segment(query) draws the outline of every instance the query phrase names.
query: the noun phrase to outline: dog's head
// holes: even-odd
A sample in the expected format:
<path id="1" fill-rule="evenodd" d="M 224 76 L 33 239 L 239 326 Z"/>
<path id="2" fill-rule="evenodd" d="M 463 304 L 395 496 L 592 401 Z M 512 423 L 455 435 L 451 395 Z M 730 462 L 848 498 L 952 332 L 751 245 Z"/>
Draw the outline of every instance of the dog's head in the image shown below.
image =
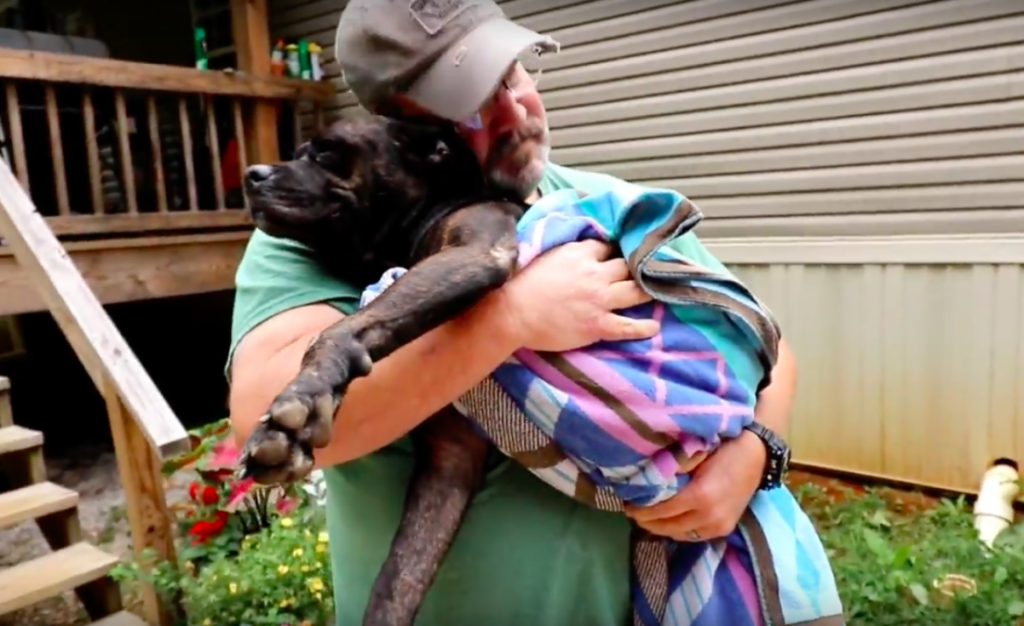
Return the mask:
<path id="1" fill-rule="evenodd" d="M 319 252 L 347 262 L 364 263 L 377 256 L 384 264 L 400 262 L 402 253 L 408 254 L 410 230 L 434 206 L 483 193 L 486 183 L 478 160 L 453 129 L 406 123 L 373 116 L 367 119 L 339 121 L 297 149 L 293 160 L 270 165 L 265 164 L 249 166 L 244 183 L 256 227 L 275 237 L 290 238 Z"/>

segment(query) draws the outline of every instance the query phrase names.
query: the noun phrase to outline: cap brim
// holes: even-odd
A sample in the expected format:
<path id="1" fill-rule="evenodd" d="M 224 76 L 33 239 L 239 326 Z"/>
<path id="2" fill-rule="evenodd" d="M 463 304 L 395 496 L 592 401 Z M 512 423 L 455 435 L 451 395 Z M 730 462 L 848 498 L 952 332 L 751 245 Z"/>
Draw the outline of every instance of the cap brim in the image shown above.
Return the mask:
<path id="1" fill-rule="evenodd" d="M 515 60 L 526 50 L 535 46 L 558 47 L 552 39 L 505 19 L 494 19 L 483 23 L 449 48 L 404 94 L 419 106 L 442 118 L 457 122 L 467 119 L 477 112 L 497 87 L 501 79 Z"/>

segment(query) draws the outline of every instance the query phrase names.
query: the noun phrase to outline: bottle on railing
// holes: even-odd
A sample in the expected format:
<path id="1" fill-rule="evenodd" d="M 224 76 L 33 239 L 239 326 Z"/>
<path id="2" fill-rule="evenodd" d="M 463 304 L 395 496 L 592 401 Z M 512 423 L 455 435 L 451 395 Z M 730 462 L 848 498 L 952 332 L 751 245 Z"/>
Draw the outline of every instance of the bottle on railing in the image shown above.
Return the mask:
<path id="1" fill-rule="evenodd" d="M 286 74 L 290 77 L 299 79 L 301 70 L 300 65 L 298 47 L 295 43 L 286 45 Z"/>
<path id="2" fill-rule="evenodd" d="M 208 70 L 208 53 L 205 29 L 201 27 L 196 27 L 194 31 L 194 38 L 196 61 L 196 68 L 200 70 Z"/>
<path id="3" fill-rule="evenodd" d="M 311 77 L 310 62 L 308 43 L 306 39 L 300 39 L 298 43 L 299 49 L 300 78 L 304 80 L 310 80 Z"/>
<path id="4" fill-rule="evenodd" d="M 280 77 L 285 75 L 285 41 L 278 39 L 271 53 L 271 74 L 274 76 Z"/>
<path id="5" fill-rule="evenodd" d="M 322 48 L 315 42 L 308 43 L 309 62 L 311 73 L 311 79 L 315 81 L 320 81 L 323 77 L 323 73 L 321 65 L 321 58 Z"/>

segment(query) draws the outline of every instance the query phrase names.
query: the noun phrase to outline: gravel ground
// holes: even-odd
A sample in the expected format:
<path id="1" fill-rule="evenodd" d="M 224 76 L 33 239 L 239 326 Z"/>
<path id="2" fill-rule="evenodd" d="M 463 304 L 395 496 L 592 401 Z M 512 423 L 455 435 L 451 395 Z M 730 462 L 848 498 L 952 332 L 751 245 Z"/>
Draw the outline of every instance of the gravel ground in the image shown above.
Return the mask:
<path id="1" fill-rule="evenodd" d="M 109 448 L 83 448 L 71 453 L 46 459 L 48 474 L 51 481 L 76 491 L 80 494 L 79 515 L 85 539 L 109 552 L 127 560 L 131 552 L 130 536 L 115 455 Z M 0 616 L 0 626 L 84 626 L 90 622 L 73 591 L 16 612 Z M 34 522 L 28 522 L 0 531 L 0 570 L 48 553 L 50 549 Z M 187 476 L 181 475 L 167 489 L 167 502 L 175 502 L 187 497 Z"/>

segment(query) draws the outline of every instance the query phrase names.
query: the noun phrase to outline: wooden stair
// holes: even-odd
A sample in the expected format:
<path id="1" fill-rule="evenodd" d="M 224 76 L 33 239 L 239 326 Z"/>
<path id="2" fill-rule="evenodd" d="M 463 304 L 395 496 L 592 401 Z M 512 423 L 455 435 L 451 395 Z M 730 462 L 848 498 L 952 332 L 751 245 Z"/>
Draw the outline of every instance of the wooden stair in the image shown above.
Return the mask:
<path id="1" fill-rule="evenodd" d="M 145 626 L 145 622 L 136 616 L 123 610 L 119 584 L 107 575 L 119 560 L 83 539 L 78 515 L 79 495 L 74 491 L 48 481 L 43 456 L 43 433 L 14 425 L 11 412 L 8 378 L 0 377 L 0 469 L 13 489 L 0 494 L 0 529 L 34 520 L 51 548 L 51 552 L 0 571 L 0 615 L 11 613 L 71 590 L 75 592 L 95 626 Z"/>

